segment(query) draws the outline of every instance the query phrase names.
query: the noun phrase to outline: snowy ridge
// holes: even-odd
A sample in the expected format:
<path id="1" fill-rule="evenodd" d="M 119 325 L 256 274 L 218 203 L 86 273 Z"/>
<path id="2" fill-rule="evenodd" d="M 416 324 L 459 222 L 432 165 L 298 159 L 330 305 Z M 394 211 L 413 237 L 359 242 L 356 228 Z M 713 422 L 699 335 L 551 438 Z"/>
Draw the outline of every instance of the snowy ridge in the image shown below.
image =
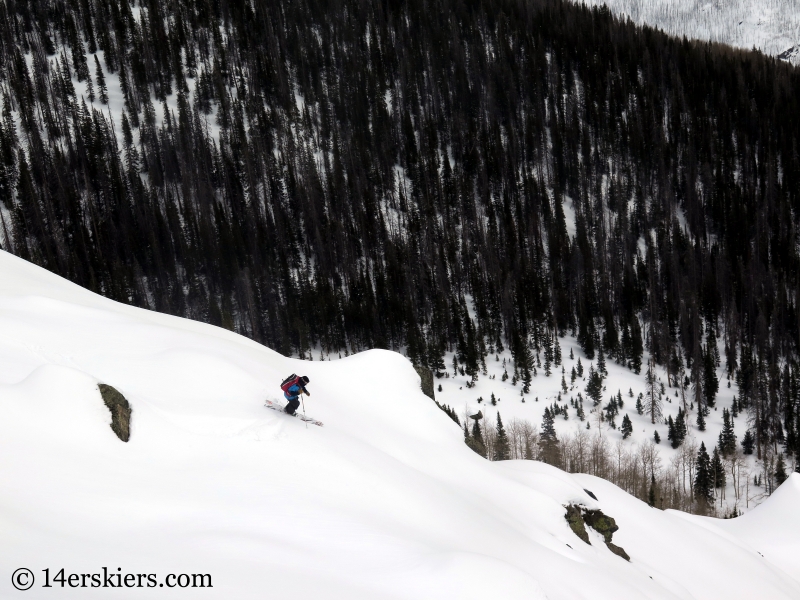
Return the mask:
<path id="1" fill-rule="evenodd" d="M 755 48 L 765 53 L 788 61 L 796 65 L 800 64 L 800 0 L 584 0 L 588 6 L 608 6 L 613 13 L 628 17 L 637 24 L 646 24 L 661 29 L 671 35 L 721 43 L 745 49 Z"/>
<path id="2" fill-rule="evenodd" d="M 39 575 L 46 567 L 84 574 L 120 568 L 126 573 L 209 573 L 214 587 L 185 592 L 191 598 L 526 598 L 800 598 L 798 547 L 800 524 L 791 514 L 800 498 L 800 476 L 794 475 L 765 506 L 739 520 L 719 521 L 653 509 L 604 481 L 588 475 L 572 475 L 536 461 L 487 462 L 465 447 L 461 430 L 419 390 L 419 379 L 408 361 L 392 351 L 369 351 L 337 361 L 305 362 L 289 359 L 233 333 L 207 325 L 124 306 L 95 295 L 6 253 L 0 253 L 0 573 L 0 597 L 15 597 L 8 575 L 21 566 Z M 573 535 L 564 518 L 566 503 L 597 508 L 616 519 L 619 529 L 613 540 L 631 556 L 631 563 L 611 553 L 592 529 L 589 546 Z M 306 410 L 326 424 L 322 429 L 263 408 L 264 397 L 279 397 L 278 382 L 290 371 L 307 373 L 311 380 Z M 96 388 L 98 381 L 116 386 L 130 402 L 133 410 L 130 442 L 120 443 L 108 426 L 110 419 Z M 25 598 L 84 598 L 93 593 L 79 588 L 42 589 L 38 582 Z M 114 589 L 118 598 L 175 597 L 172 589 Z"/>

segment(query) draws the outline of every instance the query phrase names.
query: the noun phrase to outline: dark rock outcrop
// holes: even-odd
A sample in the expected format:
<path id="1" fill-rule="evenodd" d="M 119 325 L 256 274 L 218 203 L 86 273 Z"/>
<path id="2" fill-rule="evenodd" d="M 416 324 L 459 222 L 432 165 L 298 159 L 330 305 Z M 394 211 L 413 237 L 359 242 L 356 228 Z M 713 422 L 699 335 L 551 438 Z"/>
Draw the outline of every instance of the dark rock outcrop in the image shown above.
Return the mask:
<path id="1" fill-rule="evenodd" d="M 611 552 L 619 556 L 629 562 L 630 562 L 630 557 L 623 548 L 616 545 L 611 542 L 606 542 L 606 545 Z"/>
<path id="2" fill-rule="evenodd" d="M 128 442 L 130 437 L 130 423 L 132 410 L 126 398 L 117 390 L 111 386 L 102 383 L 98 385 L 100 393 L 105 404 L 111 412 L 112 418 L 111 428 L 120 440 L 124 442 Z"/>
<path id="3" fill-rule="evenodd" d="M 575 505 L 568 505 L 565 517 L 572 531 L 583 541 L 587 544 L 591 545 L 588 535 L 586 531 L 584 521 L 579 507 Z"/>
<path id="4" fill-rule="evenodd" d="M 795 45 L 789 48 L 783 52 L 777 55 L 778 59 L 790 62 L 800 54 L 800 46 Z"/>
<path id="5" fill-rule="evenodd" d="M 421 381 L 421 389 L 425 395 L 435 400 L 433 377 L 433 372 L 429 369 L 418 365 L 414 365 L 415 370 L 419 374 Z"/>
<path id="6" fill-rule="evenodd" d="M 613 534 L 619 529 L 614 519 L 606 515 L 601 510 L 584 510 L 582 511 L 584 522 L 603 536 L 606 543 L 611 542 Z"/>
<path id="7" fill-rule="evenodd" d="M 614 519 L 610 516 L 606 515 L 600 510 L 589 510 L 583 507 L 576 505 L 567 505 L 565 518 L 573 532 L 586 543 L 591 545 L 585 527 L 587 525 L 591 527 L 603 536 L 606 545 L 611 552 L 630 562 L 630 558 L 624 549 L 612 543 L 612 536 L 619 528 Z"/>

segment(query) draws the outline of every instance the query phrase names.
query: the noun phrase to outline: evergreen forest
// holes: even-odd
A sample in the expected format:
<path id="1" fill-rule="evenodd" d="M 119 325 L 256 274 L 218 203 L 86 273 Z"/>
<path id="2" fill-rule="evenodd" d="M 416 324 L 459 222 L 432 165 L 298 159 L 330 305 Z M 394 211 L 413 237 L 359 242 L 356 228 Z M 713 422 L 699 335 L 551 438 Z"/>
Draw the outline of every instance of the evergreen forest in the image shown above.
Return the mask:
<path id="1" fill-rule="evenodd" d="M 800 69 L 765 55 L 669 36 L 613 17 L 608 10 L 553 0 L 298 0 L 278 3 L 231 0 L 6 0 L 0 6 L 0 241 L 4 249 L 115 300 L 227 327 L 288 355 L 347 354 L 368 348 L 402 349 L 415 363 L 442 372 L 447 351 L 476 376 L 486 355 L 509 348 L 520 377 L 529 381 L 533 355 L 559 335 L 574 334 L 589 359 L 598 354 L 638 372 L 652 368 L 643 354 L 666 370 L 671 384 L 689 388 L 698 407 L 713 406 L 718 385 L 713 367 L 721 363 L 740 386 L 739 409 L 752 415 L 754 451 L 779 443 L 799 453 L 800 277 L 797 228 L 800 205 Z"/>

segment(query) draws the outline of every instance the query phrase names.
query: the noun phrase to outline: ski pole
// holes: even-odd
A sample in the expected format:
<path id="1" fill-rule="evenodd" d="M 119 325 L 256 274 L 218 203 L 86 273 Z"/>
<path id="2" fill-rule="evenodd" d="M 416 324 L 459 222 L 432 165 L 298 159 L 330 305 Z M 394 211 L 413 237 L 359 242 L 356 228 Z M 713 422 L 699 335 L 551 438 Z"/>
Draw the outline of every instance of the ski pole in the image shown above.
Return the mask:
<path id="1" fill-rule="evenodd" d="M 301 393 L 301 402 L 303 409 L 305 426 L 306 430 L 308 424 L 304 406 L 304 402 L 303 395 L 305 395 Z"/>

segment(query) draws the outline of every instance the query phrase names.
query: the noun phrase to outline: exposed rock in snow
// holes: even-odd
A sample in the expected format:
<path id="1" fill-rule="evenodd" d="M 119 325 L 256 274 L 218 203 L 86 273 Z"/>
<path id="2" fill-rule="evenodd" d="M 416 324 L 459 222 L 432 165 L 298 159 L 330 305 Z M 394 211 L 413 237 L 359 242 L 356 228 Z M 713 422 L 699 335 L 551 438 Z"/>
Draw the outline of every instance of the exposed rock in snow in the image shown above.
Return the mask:
<path id="1" fill-rule="evenodd" d="M 110 385 L 103 384 L 99 384 L 98 387 L 104 402 L 111 412 L 112 418 L 111 428 L 120 440 L 124 442 L 128 441 L 130 437 L 130 431 L 131 409 L 128 402 L 122 394 Z"/>

